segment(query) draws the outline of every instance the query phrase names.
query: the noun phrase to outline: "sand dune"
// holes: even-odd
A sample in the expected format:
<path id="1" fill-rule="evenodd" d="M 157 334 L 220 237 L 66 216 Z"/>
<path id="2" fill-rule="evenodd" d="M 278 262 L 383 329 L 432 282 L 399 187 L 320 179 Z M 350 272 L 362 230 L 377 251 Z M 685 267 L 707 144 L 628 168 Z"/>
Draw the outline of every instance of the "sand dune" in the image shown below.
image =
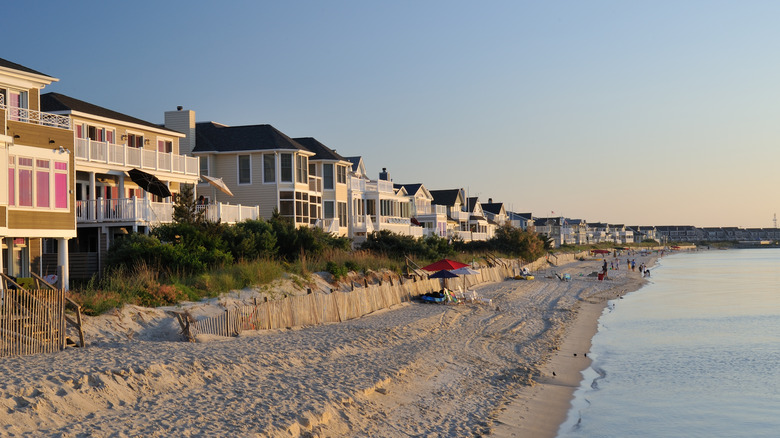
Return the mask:
<path id="1" fill-rule="evenodd" d="M 512 436 L 519 431 L 534 430 L 534 436 L 553 436 L 564 416 L 573 390 L 579 382 L 579 371 L 588 365 L 586 357 L 571 361 L 569 351 L 587 351 L 592 333 L 574 338 L 576 345 L 563 344 L 565 334 L 581 312 L 589 315 L 582 327 L 593 326 L 606 300 L 642 285 L 638 272 L 611 271 L 612 280 L 600 282 L 586 275 L 600 268 L 600 260 L 576 262 L 557 269 L 572 274 L 570 283 L 538 275 L 536 281 L 506 281 L 478 287 L 479 296 L 492 299 L 492 304 L 443 305 L 408 303 L 347 322 L 292 330 L 247 332 L 236 338 L 201 337 L 196 344 L 177 341 L 175 322 L 161 310 L 137 308 L 115 316 L 112 324 L 96 319 L 90 335 L 100 340 L 87 349 L 71 349 L 55 354 L 1 359 L 0 435 L 120 436 L 380 436 L 384 437 L 497 435 Z M 149 329 L 138 335 L 140 326 Z"/>

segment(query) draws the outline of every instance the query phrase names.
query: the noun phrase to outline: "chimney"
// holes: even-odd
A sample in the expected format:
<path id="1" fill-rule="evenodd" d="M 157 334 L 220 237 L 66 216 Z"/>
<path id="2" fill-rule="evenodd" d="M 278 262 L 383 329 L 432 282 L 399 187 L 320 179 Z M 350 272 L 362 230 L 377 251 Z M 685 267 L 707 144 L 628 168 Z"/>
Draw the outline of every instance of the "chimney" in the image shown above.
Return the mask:
<path id="1" fill-rule="evenodd" d="M 379 179 L 381 180 L 390 181 L 390 174 L 387 172 L 386 168 L 382 168 L 382 172 L 379 173 Z"/>
<path id="2" fill-rule="evenodd" d="M 186 138 L 179 138 L 179 154 L 184 155 L 190 155 L 195 146 L 195 112 L 190 110 L 184 110 L 182 106 L 177 106 L 176 111 L 166 111 L 164 114 L 164 124 L 165 128 L 186 134 Z"/>

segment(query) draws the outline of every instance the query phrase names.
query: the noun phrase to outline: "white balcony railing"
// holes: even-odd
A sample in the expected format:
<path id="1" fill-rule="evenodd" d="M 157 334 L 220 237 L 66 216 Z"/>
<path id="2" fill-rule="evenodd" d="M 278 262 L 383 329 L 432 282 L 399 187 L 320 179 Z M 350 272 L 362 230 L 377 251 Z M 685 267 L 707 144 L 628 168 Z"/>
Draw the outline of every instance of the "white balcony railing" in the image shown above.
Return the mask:
<path id="1" fill-rule="evenodd" d="M 354 178 L 350 178 L 350 189 L 354 191 L 371 192 L 394 193 L 393 184 L 391 181 L 380 180 L 376 181 Z"/>
<path id="2" fill-rule="evenodd" d="M 6 116 L 7 120 L 17 121 L 65 129 L 71 129 L 71 124 L 70 117 L 55 114 L 47 113 L 29 109 L 10 106 L 6 106 L 4 96 L 0 94 L 0 109 L 4 109 L 7 111 Z"/>
<path id="3" fill-rule="evenodd" d="M 75 140 L 75 156 L 76 160 L 111 165 L 115 165 L 138 168 L 145 170 L 151 170 L 198 176 L 199 172 L 199 158 L 170 153 L 160 152 L 155 150 L 134 148 L 123 145 L 80 138 Z"/>
<path id="4" fill-rule="evenodd" d="M 150 224 L 171 223 L 173 218 L 173 203 L 166 203 L 152 202 L 148 199 L 138 198 L 131 198 L 111 199 L 99 198 L 95 200 L 82 200 L 76 202 L 76 217 L 77 223 L 134 223 L 142 225 Z M 259 219 L 259 207 L 246 206 L 218 203 L 196 207 L 205 211 L 206 219 L 214 222 L 219 221 L 223 223 L 237 223 L 246 219 Z"/>

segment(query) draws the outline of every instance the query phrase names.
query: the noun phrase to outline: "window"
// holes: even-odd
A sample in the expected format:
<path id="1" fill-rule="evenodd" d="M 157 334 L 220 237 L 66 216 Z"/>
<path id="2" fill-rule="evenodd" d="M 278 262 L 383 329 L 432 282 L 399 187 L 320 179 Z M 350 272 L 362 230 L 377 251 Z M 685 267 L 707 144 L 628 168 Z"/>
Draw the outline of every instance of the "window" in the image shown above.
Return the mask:
<path id="1" fill-rule="evenodd" d="M 49 192 L 50 188 L 49 179 L 50 181 L 49 161 L 45 160 L 36 160 L 36 207 L 48 208 L 50 205 L 50 196 Z"/>
<path id="2" fill-rule="evenodd" d="M 172 153 L 172 141 L 168 140 L 162 140 L 158 139 L 158 152 L 168 153 Z"/>
<path id="3" fill-rule="evenodd" d="M 323 205 L 324 214 L 323 215 L 325 219 L 332 219 L 335 217 L 334 214 L 334 201 L 325 201 Z"/>
<path id="4" fill-rule="evenodd" d="M 279 212 L 281 216 L 290 218 L 294 217 L 294 202 L 294 192 L 288 191 L 279 192 Z"/>
<path id="5" fill-rule="evenodd" d="M 15 121 L 22 120 L 26 121 L 28 111 L 21 111 L 20 109 L 27 109 L 28 105 L 28 93 L 25 91 L 17 92 L 9 90 L 7 107 L 9 107 L 8 118 Z"/>
<path id="6" fill-rule="evenodd" d="M 272 154 L 264 154 L 263 157 L 263 179 L 264 183 L 273 183 L 276 181 L 275 170 L 275 156 Z"/>
<path id="7" fill-rule="evenodd" d="M 18 174 L 19 206 L 28 207 L 33 207 L 33 173 L 32 166 L 34 161 L 30 158 L 18 158 Z"/>
<path id="8" fill-rule="evenodd" d="M 286 182 L 292 182 L 293 175 L 292 174 L 292 154 L 286 153 L 280 154 L 281 160 L 280 162 L 281 166 L 281 181 Z"/>
<path id="9" fill-rule="evenodd" d="M 209 176 L 210 175 L 209 170 L 209 157 L 207 156 L 202 156 L 199 158 L 200 174 L 203 175 Z"/>
<path id="10" fill-rule="evenodd" d="M 64 209 L 68 207 L 68 162 L 60 162 L 54 161 L 54 188 L 55 208 L 62 208 Z"/>
<path id="11" fill-rule="evenodd" d="M 295 195 L 296 203 L 295 212 L 296 218 L 296 222 L 303 223 L 307 223 L 309 214 L 309 200 L 308 193 L 300 192 L 296 192 Z"/>
<path id="12" fill-rule="evenodd" d="M 144 139 L 143 135 L 134 134 L 132 133 L 128 133 L 127 136 L 127 145 L 128 147 L 139 148 L 143 148 L 144 143 Z"/>
<path id="13" fill-rule="evenodd" d="M 334 189 L 334 183 L 333 164 L 323 164 L 323 185 L 324 189 Z"/>
<path id="14" fill-rule="evenodd" d="M 347 222 L 346 218 L 347 216 L 347 204 L 344 202 L 338 202 L 337 205 L 339 224 L 341 226 L 346 226 Z"/>
<path id="15" fill-rule="evenodd" d="M 347 180 L 346 175 L 346 167 L 344 166 L 339 166 L 341 165 L 337 166 L 337 182 L 340 184 L 346 184 Z"/>
<path id="16" fill-rule="evenodd" d="M 308 157 L 300 155 L 296 155 L 296 183 L 308 183 Z"/>
<path id="17" fill-rule="evenodd" d="M 26 157 L 9 156 L 8 184 L 9 206 L 26 207 L 68 209 L 69 182 L 68 173 L 68 162 L 52 161 L 45 159 L 37 159 Z"/>
<path id="18" fill-rule="evenodd" d="M 238 155 L 238 184 L 251 184 L 251 155 Z"/>

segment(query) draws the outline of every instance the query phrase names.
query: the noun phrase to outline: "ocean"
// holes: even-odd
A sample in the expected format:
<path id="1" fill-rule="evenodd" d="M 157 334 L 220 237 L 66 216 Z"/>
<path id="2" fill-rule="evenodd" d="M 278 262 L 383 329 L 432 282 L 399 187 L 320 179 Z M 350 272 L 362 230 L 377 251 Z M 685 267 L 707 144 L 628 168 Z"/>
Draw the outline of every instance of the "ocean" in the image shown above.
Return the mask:
<path id="1" fill-rule="evenodd" d="M 703 251 L 670 255 L 662 258 L 652 270 L 651 282 L 639 290 L 611 302 L 599 321 L 599 330 L 594 338 L 590 354 L 592 366 L 584 372 L 581 386 L 577 391 L 566 421 L 560 427 L 557 437 L 780 437 L 780 249 L 738 249 Z"/>

